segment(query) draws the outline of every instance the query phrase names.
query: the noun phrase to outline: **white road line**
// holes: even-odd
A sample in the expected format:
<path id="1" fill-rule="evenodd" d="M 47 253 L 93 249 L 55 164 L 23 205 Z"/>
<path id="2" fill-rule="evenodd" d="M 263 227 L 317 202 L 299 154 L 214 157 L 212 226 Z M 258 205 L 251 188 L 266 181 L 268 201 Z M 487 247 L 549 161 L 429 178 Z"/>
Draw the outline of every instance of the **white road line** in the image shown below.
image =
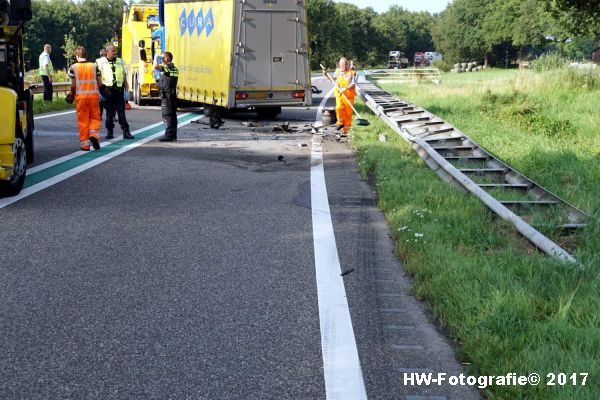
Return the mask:
<path id="1" fill-rule="evenodd" d="M 88 153 L 83 151 L 77 151 L 72 153 L 39 165 L 27 170 L 27 174 L 32 174 L 69 160 L 79 156 L 83 154 Z M 150 125 L 132 132 L 133 135 L 155 127 L 163 124 L 163 122 L 157 122 L 157 123 Z M 111 144 L 122 139 L 118 138 L 118 136 L 117 138 L 109 140 L 105 140 L 100 143 L 101 147 L 103 147 Z M 188 115 L 189 113 L 180 115 L 180 117 Z"/>
<path id="2" fill-rule="evenodd" d="M 33 118 L 36 120 L 50 118 L 63 115 L 71 114 L 76 112 L 76 110 L 72 110 L 70 111 L 62 112 L 49 115 L 41 115 Z"/>
<path id="3" fill-rule="evenodd" d="M 366 400 L 367 396 L 354 335 L 339 259 L 329 206 L 323 163 L 323 154 L 319 136 L 313 136 L 311 160 L 311 200 L 315 262 L 323 362 L 324 366 L 324 376 L 327 400 Z M 318 122 L 324 105 L 333 92 L 332 88 L 321 102 L 317 115 Z"/>
<path id="4" fill-rule="evenodd" d="M 154 134 L 138 141 L 132 143 L 126 146 L 74 168 L 34 185 L 22 190 L 21 193 L 15 196 L 0 199 L 0 209 L 47 188 L 82 172 L 95 166 L 105 162 L 117 156 L 140 146 L 164 134 L 164 129 Z M 187 121 L 178 124 L 178 127 L 182 127 L 189 124 L 193 121 L 203 118 L 205 116 L 198 116 L 198 118 L 193 118 Z M 149 127 L 156 126 L 156 124 L 154 124 Z M 150 127 L 143 128 L 147 129 Z"/>

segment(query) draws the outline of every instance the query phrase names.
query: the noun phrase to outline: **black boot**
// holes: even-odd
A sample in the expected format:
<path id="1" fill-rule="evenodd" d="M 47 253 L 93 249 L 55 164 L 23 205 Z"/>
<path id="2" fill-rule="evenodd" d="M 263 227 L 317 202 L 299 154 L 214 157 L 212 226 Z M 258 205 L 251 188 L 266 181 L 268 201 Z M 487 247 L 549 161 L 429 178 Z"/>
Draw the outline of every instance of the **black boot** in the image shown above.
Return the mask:
<path id="1" fill-rule="evenodd" d="M 123 131 L 123 139 L 134 139 L 134 138 L 133 134 L 132 136 L 128 129 Z"/>
<path id="2" fill-rule="evenodd" d="M 158 139 L 159 142 L 173 142 L 177 141 L 177 138 L 175 137 L 163 135 L 163 136 Z"/>
<path id="3" fill-rule="evenodd" d="M 114 138 L 114 135 L 112 130 L 109 130 L 107 133 L 107 134 L 105 138 L 107 140 L 109 140 Z"/>

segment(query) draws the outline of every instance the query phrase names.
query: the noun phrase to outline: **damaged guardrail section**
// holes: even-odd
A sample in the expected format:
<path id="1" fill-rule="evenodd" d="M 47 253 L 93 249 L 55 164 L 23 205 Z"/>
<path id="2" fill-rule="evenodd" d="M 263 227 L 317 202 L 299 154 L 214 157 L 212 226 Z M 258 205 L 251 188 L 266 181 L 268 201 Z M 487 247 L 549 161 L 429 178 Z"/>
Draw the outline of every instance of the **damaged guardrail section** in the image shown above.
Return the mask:
<path id="1" fill-rule="evenodd" d="M 497 215 L 513 224 L 517 231 L 538 248 L 548 254 L 569 262 L 576 262 L 573 256 L 526 221 L 527 217 L 518 215 L 517 211 L 533 209 L 542 213 L 547 211 L 559 209 L 564 216 L 562 222 L 553 227 L 562 230 L 582 229 L 588 217 L 585 213 L 529 179 L 482 148 L 464 134 L 440 118 L 417 106 L 389 94 L 368 81 L 364 81 L 359 84 L 359 93 L 370 109 L 406 141 L 410 143 L 412 148 L 443 180 L 456 186 L 464 192 L 472 193 Z M 494 190 L 518 193 L 509 200 L 498 199 L 493 196 Z M 484 183 L 477 183 L 471 177 L 483 178 Z"/>

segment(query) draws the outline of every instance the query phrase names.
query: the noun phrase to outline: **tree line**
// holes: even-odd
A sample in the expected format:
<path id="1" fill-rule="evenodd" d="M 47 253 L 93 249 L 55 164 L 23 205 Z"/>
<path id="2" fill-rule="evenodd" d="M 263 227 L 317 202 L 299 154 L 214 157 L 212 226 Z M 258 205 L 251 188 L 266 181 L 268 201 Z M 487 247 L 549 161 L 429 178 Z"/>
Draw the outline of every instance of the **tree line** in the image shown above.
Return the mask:
<path id="1" fill-rule="evenodd" d="M 454 0 L 439 14 L 409 11 L 399 6 L 392 6 L 387 12 L 377 13 L 371 7 L 361 8 L 351 4 L 329 0 L 307 0 L 307 6 L 311 53 L 311 67 L 317 69 L 321 61 L 333 67 L 341 55 L 353 60 L 361 67 L 381 66 L 386 63 L 389 51 L 398 50 L 405 52 L 410 60 L 416 51 L 437 51 L 442 53 L 447 63 L 477 60 L 496 66 L 506 66 L 520 58 L 530 58 L 547 51 L 557 51 L 570 58 L 589 58 L 592 50 L 599 46 L 600 34 L 600 8 L 595 0 Z M 75 45 L 84 45 L 92 55 L 111 40 L 113 30 L 121 26 L 124 1 L 118 0 L 32 0 L 33 18 L 29 24 L 25 41 L 28 68 L 37 68 L 38 56 L 47 42 L 53 46 L 53 61 L 56 69 L 67 67 L 67 56 Z"/>
<path id="2" fill-rule="evenodd" d="M 508 66 L 520 60 L 533 58 L 545 52 L 558 52 L 564 57 L 575 59 L 590 59 L 592 51 L 600 45 L 600 7 L 597 0 L 454 0 L 439 14 L 408 11 L 399 6 L 393 6 L 386 12 L 378 14 L 371 8 L 362 9 L 350 4 L 328 0 L 309 0 L 308 6 L 310 31 L 313 43 L 312 67 L 317 68 L 321 59 L 331 64 L 340 54 L 355 60 L 363 66 L 380 66 L 385 64 L 389 51 L 394 50 L 404 51 L 411 61 L 416 51 L 436 51 L 442 53 L 447 65 L 457 62 L 480 61 L 493 66 Z"/>
<path id="3" fill-rule="evenodd" d="M 42 52 L 44 44 L 51 44 L 53 49 L 52 58 L 55 69 L 61 69 L 67 67 L 67 54 L 72 54 L 73 47 L 79 45 L 86 47 L 91 58 L 95 58 L 100 48 L 106 45 L 111 39 L 113 30 L 121 26 L 124 2 L 120 0 L 81 0 L 77 2 L 70 0 L 32 0 L 32 7 L 33 18 L 27 25 L 25 40 L 25 58 L 28 69 L 38 68 L 38 56 Z"/>

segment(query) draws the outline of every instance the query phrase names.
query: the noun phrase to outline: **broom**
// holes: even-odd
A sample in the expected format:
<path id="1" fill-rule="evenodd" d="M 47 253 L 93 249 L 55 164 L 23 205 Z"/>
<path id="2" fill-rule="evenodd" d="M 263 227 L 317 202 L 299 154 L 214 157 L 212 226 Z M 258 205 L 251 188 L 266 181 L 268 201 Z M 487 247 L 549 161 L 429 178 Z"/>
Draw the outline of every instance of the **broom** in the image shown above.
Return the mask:
<path id="1" fill-rule="evenodd" d="M 355 108 L 345 95 L 344 93 L 341 93 L 342 96 L 350 106 L 356 115 L 357 117 L 357 125 L 362 126 L 369 126 L 370 124 L 371 123 L 367 120 L 362 118 Z M 341 89 L 334 80 L 330 77 L 328 73 L 325 73 L 325 74 L 329 80 L 333 83 L 338 90 L 339 91 L 341 91 Z M 321 67 L 325 72 L 326 68 L 321 64 L 320 65 Z"/>

